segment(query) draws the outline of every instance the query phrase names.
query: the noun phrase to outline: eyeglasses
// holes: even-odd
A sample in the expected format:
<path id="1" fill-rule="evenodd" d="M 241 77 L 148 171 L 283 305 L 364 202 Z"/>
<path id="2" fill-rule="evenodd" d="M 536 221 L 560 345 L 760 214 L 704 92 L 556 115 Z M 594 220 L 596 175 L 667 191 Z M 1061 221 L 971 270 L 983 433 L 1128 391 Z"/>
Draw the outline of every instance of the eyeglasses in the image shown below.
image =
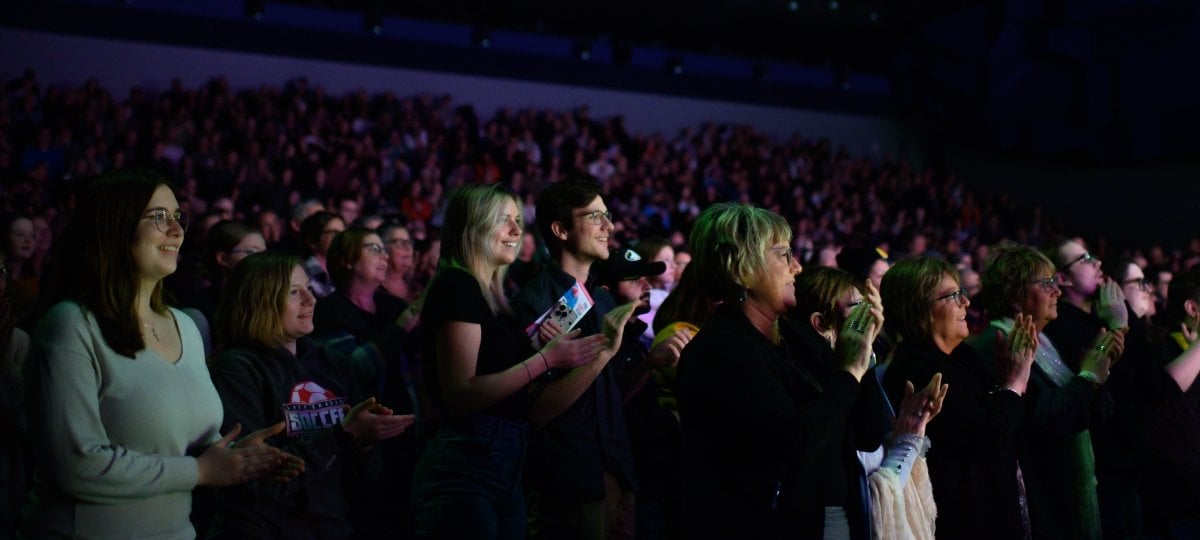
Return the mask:
<path id="1" fill-rule="evenodd" d="M 960 305 L 969 300 L 968 292 L 964 289 L 961 288 L 943 296 L 935 298 L 933 302 L 944 301 L 948 301 Z"/>
<path id="2" fill-rule="evenodd" d="M 783 259 L 789 265 L 794 261 L 794 255 L 790 248 L 781 246 L 782 247 L 770 248 L 769 252 Z"/>
<path id="3" fill-rule="evenodd" d="M 1088 252 L 1084 252 L 1084 253 L 1059 268 L 1060 271 L 1064 271 L 1074 265 L 1081 262 L 1089 264 L 1095 264 L 1099 262 L 1099 260 Z"/>
<path id="4" fill-rule="evenodd" d="M 578 217 L 585 217 L 594 225 L 600 225 L 602 222 L 601 218 L 602 218 L 612 224 L 613 216 L 612 211 L 606 211 L 596 210 L 587 213 L 575 215 Z"/>
<path id="5" fill-rule="evenodd" d="M 372 243 L 366 243 L 362 245 L 363 249 L 372 253 L 376 255 L 383 255 L 385 252 L 384 246 L 378 243 L 370 242 Z"/>
<path id="6" fill-rule="evenodd" d="M 1122 282 L 1122 285 L 1136 284 L 1140 290 L 1145 291 L 1150 291 L 1153 287 L 1153 283 L 1148 279 L 1144 277 L 1140 278 L 1134 278 L 1128 279 Z"/>
<path id="7" fill-rule="evenodd" d="M 1036 285 L 1040 287 L 1046 292 L 1050 292 L 1059 286 L 1059 281 L 1056 275 L 1051 277 L 1041 278 L 1031 282 L 1032 285 Z"/>
<path id="8" fill-rule="evenodd" d="M 413 241 L 410 239 L 397 238 L 397 239 L 388 240 L 387 244 L 394 247 L 399 248 L 408 248 L 413 246 Z"/>
<path id="9" fill-rule="evenodd" d="M 164 233 L 168 233 L 170 229 L 170 220 L 178 224 L 183 232 L 186 232 L 189 220 L 186 214 L 178 210 L 173 213 L 168 212 L 165 208 L 152 209 L 150 214 L 142 217 L 141 219 L 153 219 L 156 229 Z"/>

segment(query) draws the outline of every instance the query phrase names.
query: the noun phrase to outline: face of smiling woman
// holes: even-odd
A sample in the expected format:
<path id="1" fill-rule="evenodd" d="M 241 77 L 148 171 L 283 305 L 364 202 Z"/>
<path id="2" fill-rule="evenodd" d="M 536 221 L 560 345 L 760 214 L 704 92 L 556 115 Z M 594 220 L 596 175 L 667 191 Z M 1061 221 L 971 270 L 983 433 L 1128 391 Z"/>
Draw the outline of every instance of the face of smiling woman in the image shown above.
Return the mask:
<path id="1" fill-rule="evenodd" d="M 177 221 L 169 217 L 164 221 L 165 231 L 161 229 L 154 216 L 157 212 L 164 211 L 171 217 L 180 210 L 175 196 L 167 186 L 161 184 L 156 190 L 142 212 L 142 217 L 139 221 L 133 241 L 133 258 L 138 271 L 139 278 L 144 281 L 156 282 L 173 273 L 177 267 L 179 250 L 184 238 L 184 229 Z"/>
<path id="2" fill-rule="evenodd" d="M 961 290 L 959 283 L 954 276 L 947 274 L 942 277 L 935 294 L 932 306 L 930 331 L 932 340 L 939 349 L 948 354 L 970 335 L 966 319 L 967 311 L 970 301 L 964 296 L 954 296 L 953 292 Z"/>
<path id="3" fill-rule="evenodd" d="M 289 343 L 293 343 L 300 338 L 311 333 L 314 328 L 312 319 L 316 298 L 309 289 L 309 279 L 301 266 L 295 266 L 292 270 L 288 292 L 287 302 L 282 319 L 282 328 L 285 340 Z"/>
<path id="4" fill-rule="evenodd" d="M 510 199 L 505 202 L 501 213 L 497 217 L 497 222 L 494 234 L 492 247 L 494 258 L 493 262 L 496 266 L 511 264 L 516 260 L 521 243 L 522 230 L 521 216 L 515 202 Z"/>

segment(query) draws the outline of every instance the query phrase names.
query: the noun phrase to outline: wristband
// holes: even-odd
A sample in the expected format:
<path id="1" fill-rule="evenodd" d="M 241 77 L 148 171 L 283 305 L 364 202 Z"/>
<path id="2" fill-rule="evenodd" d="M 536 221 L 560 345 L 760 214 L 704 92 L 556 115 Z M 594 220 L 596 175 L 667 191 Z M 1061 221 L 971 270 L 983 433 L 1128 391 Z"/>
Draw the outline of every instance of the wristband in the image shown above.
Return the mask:
<path id="1" fill-rule="evenodd" d="M 546 372 L 550 371 L 549 364 L 548 366 L 548 361 L 542 352 L 539 349 L 538 353 L 539 355 L 542 359 L 544 364 L 545 370 Z"/>
<path id="2" fill-rule="evenodd" d="M 530 381 L 532 381 L 533 377 L 531 372 L 528 366 L 527 361 L 522 361 L 521 364 L 524 368 L 527 373 L 528 379 Z"/>
<path id="3" fill-rule="evenodd" d="M 1079 377 L 1089 382 L 1094 388 L 1098 388 L 1104 384 L 1100 377 L 1096 373 L 1086 370 L 1081 370 L 1078 374 Z"/>

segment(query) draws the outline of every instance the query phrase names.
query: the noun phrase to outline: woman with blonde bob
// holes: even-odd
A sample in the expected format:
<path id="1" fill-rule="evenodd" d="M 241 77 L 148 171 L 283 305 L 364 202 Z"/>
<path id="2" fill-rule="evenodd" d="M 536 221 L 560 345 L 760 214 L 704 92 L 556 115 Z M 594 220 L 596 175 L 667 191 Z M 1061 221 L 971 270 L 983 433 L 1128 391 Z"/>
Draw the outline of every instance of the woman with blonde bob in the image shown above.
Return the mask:
<path id="1" fill-rule="evenodd" d="M 947 538 L 1028 538 L 1031 533 L 1021 471 L 1017 458 L 1017 448 L 1025 410 L 1023 398 L 1038 337 L 1029 316 L 1018 317 L 1013 331 L 996 357 L 994 370 L 964 341 L 969 335 L 965 309 L 971 304 L 960 284 L 958 272 L 947 261 L 923 256 L 900 260 L 882 277 L 881 294 L 889 321 L 900 337 L 883 380 L 884 388 L 893 403 L 901 402 L 911 384 L 926 385 L 941 373 L 942 381 L 955 390 L 947 395 L 939 421 L 928 426 L 927 433 L 937 444 L 927 451 L 927 462 L 937 509 L 935 535 Z"/>
<path id="2" fill-rule="evenodd" d="M 414 421 L 412 415 L 395 415 L 373 397 L 365 397 L 352 375 L 349 360 L 309 339 L 315 300 L 299 257 L 272 252 L 250 255 L 232 269 L 216 313 L 214 334 L 223 349 L 210 368 L 225 411 L 225 423 L 256 427 L 284 423 L 287 431 L 267 441 L 301 458 L 307 464 L 298 470 L 299 478 L 287 483 L 262 481 L 220 491 L 211 538 L 350 538 L 354 532 L 350 522 L 349 491 L 368 483 L 378 474 L 381 466 L 377 442 L 400 434 Z"/>
<path id="3" fill-rule="evenodd" d="M 821 537 L 828 526 L 847 529 L 846 516 L 840 513 L 842 501 L 830 502 L 825 491 L 811 488 L 824 480 L 815 459 L 831 443 L 829 433 L 842 428 L 860 391 L 859 383 L 868 370 L 872 342 L 884 317 L 878 305 L 866 301 L 852 309 L 837 344 L 837 368 L 828 375 L 809 368 L 815 360 L 803 357 L 799 330 L 781 317 L 796 304 L 795 277 L 801 270 L 790 249 L 791 231 L 784 219 L 769 211 L 738 203 L 721 203 L 708 207 L 697 219 L 690 240 L 694 257 L 691 263 L 702 280 L 701 289 L 722 302 L 685 349 L 679 363 L 679 404 L 684 441 L 684 457 L 686 537 Z M 838 506 L 832 515 L 826 510 Z"/>
<path id="4" fill-rule="evenodd" d="M 524 226 L 518 199 L 495 185 L 474 185 L 458 189 L 450 197 L 445 214 L 439 269 L 428 287 L 422 312 L 426 382 L 434 403 L 445 409 L 445 420 L 422 454 L 412 485 L 417 538 L 524 538 L 525 506 L 521 473 L 528 432 L 528 414 L 533 399 L 525 387 L 551 368 L 571 368 L 595 359 L 605 345 L 603 334 L 578 339 L 578 330 L 560 335 L 537 351 L 513 315 L 503 292 L 504 270 L 516 259 Z"/>

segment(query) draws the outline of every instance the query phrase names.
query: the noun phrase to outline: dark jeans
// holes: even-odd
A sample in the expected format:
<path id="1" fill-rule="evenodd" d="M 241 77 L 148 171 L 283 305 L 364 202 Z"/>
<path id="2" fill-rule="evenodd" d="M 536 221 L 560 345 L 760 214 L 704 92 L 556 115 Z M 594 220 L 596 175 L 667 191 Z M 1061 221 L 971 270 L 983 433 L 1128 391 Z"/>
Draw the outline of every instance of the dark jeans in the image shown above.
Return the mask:
<path id="1" fill-rule="evenodd" d="M 481 538 L 520 539 L 525 537 L 526 507 L 521 476 L 528 432 L 527 424 L 483 414 L 475 414 L 459 419 L 448 420 L 425 448 L 414 475 L 412 490 L 417 538 Z"/>

